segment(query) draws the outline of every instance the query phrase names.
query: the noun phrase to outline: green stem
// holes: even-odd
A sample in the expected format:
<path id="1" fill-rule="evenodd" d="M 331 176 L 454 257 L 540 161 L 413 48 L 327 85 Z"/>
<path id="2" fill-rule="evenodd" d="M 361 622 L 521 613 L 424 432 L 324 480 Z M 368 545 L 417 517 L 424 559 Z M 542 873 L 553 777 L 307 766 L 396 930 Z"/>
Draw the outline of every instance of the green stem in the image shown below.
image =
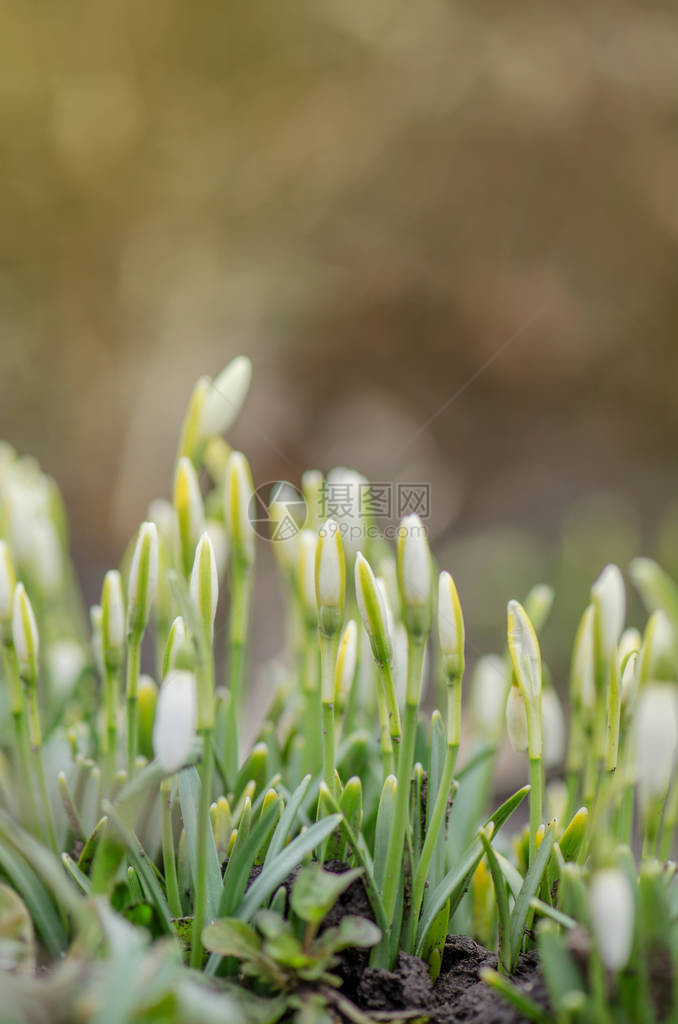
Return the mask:
<path id="1" fill-rule="evenodd" d="M 227 708 L 226 733 L 226 750 L 223 754 L 230 787 L 235 786 L 240 762 L 239 745 L 239 722 L 246 665 L 249 630 L 249 607 L 250 573 L 249 565 L 236 558 L 233 563 L 231 581 L 232 592 L 229 638 L 229 700 Z"/>
<path id="2" fill-rule="evenodd" d="M 380 744 L 383 772 L 382 782 L 395 771 L 395 766 L 392 742 L 388 726 L 389 718 L 384 695 L 380 687 L 377 687 L 377 697 L 378 711 L 380 723 Z"/>
<path id="3" fill-rule="evenodd" d="M 34 775 L 31 758 L 31 752 L 25 715 L 22 709 L 13 712 L 14 725 L 17 750 L 21 772 L 24 782 L 28 805 L 31 830 L 37 826 L 39 819 L 38 808 L 35 795 L 34 782 Z"/>
<path id="4" fill-rule="evenodd" d="M 322 741 L 320 730 L 312 727 L 311 723 L 319 721 L 321 714 L 321 704 L 318 671 L 318 651 L 317 628 L 305 630 L 305 641 L 300 656 L 300 664 L 302 672 L 302 689 L 304 696 L 305 712 L 306 716 L 305 721 L 309 724 L 309 728 L 305 730 L 304 739 L 305 764 L 306 772 L 314 776 L 321 771 L 323 762 Z"/>
<path id="5" fill-rule="evenodd" d="M 182 917 L 182 909 L 177 876 L 172 823 L 172 778 L 164 779 L 161 785 L 162 847 L 166 892 L 170 911 L 174 919 Z"/>
<path id="6" fill-rule="evenodd" d="M 320 631 L 321 669 L 322 724 L 323 776 L 325 783 L 332 794 L 336 797 L 335 774 L 335 747 L 334 702 L 335 670 L 339 637 L 338 632 L 327 634 Z"/>
<path id="7" fill-rule="evenodd" d="M 58 856 L 60 852 L 58 848 L 55 825 L 47 785 L 44 764 L 42 745 L 42 739 L 36 695 L 34 686 L 28 696 L 28 711 L 29 733 L 35 767 L 38 789 L 43 810 L 45 830 L 49 844 L 54 852 Z"/>
<path id="8" fill-rule="evenodd" d="M 201 729 L 202 740 L 201 785 L 198 813 L 198 833 L 197 856 L 194 908 L 190 962 L 192 968 L 201 968 L 203 950 L 201 937 L 206 915 L 207 875 L 207 863 L 209 832 L 212 828 L 209 811 L 210 807 L 213 766 L 212 729 Z"/>
<path id="9" fill-rule="evenodd" d="M 529 806 L 530 811 L 529 834 L 529 863 L 533 862 L 537 850 L 536 840 L 537 832 L 543 820 L 543 766 L 541 757 L 529 757 L 529 779 L 530 783 Z"/>
<path id="10" fill-rule="evenodd" d="M 117 710 L 119 677 L 117 672 L 107 668 L 105 675 L 105 736 L 104 743 L 105 755 L 103 767 L 103 786 L 105 795 L 110 797 L 116 766 L 117 734 Z"/>
<path id="11" fill-rule="evenodd" d="M 140 668 L 141 642 L 129 637 L 127 651 L 126 682 L 127 708 L 127 739 L 128 743 L 127 760 L 128 779 L 132 778 L 135 773 L 138 743 L 138 684 Z"/>

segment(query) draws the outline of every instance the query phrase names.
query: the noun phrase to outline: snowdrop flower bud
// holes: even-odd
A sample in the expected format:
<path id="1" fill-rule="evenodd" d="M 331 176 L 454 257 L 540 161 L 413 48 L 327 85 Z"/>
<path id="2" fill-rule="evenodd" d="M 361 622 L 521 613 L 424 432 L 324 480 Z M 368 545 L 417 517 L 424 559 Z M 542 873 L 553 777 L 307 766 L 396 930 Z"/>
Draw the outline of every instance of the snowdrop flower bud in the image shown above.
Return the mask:
<path id="1" fill-rule="evenodd" d="M 392 645 L 388 622 L 388 614 L 384 601 L 383 593 L 378 586 L 371 568 L 363 555 L 359 552 L 356 557 L 355 566 L 355 588 L 359 611 L 365 629 L 370 640 L 373 655 L 378 664 L 384 665 L 390 662 L 392 655 Z"/>
<path id="2" fill-rule="evenodd" d="M 271 525 L 271 539 L 274 544 L 274 554 L 281 570 L 288 575 L 294 572 L 298 553 L 300 529 L 298 524 L 292 515 L 288 504 L 283 500 L 275 500 L 270 503 L 268 511 L 269 521 Z M 280 488 L 277 493 L 284 498 L 284 491 L 281 495 Z"/>
<path id="3" fill-rule="evenodd" d="M 642 800 L 663 796 L 669 784 L 674 763 L 678 741 L 678 727 L 676 717 L 676 688 L 673 684 L 650 682 L 641 690 L 634 714 L 634 734 L 636 754 L 636 777 Z"/>
<path id="4" fill-rule="evenodd" d="M 6 621 L 11 617 L 12 609 L 12 601 L 16 580 L 14 568 L 8 546 L 5 541 L 0 541 L 0 621 Z"/>
<path id="5" fill-rule="evenodd" d="M 190 571 L 196 544 L 204 529 L 204 506 L 196 471 L 190 459 L 183 456 L 178 462 L 174 485 L 174 505 L 178 527 L 181 561 L 183 570 L 186 574 Z"/>
<path id="6" fill-rule="evenodd" d="M 312 629 L 317 628 L 317 614 L 315 580 L 315 566 L 317 539 L 315 534 L 310 530 L 301 530 L 297 550 L 297 586 L 307 628 Z"/>
<path id="7" fill-rule="evenodd" d="M 608 663 L 612 652 L 619 642 L 624 623 L 626 602 L 623 578 L 620 570 L 616 565 L 610 564 L 602 572 L 591 588 L 591 599 L 595 610 L 596 634 L 602 656 Z"/>
<path id="8" fill-rule="evenodd" d="M 630 706 L 635 699 L 638 687 L 637 682 L 637 672 L 636 672 L 638 657 L 637 653 L 631 651 L 622 663 L 623 667 L 621 675 L 621 701 L 622 707 L 626 708 Z"/>
<path id="9" fill-rule="evenodd" d="M 155 598 L 158 581 L 158 543 L 157 528 L 153 522 L 144 522 L 140 528 L 131 563 L 128 585 L 128 617 L 127 624 L 128 634 L 136 644 L 140 641 L 149 619 L 151 607 Z"/>
<path id="10" fill-rule="evenodd" d="M 234 451 L 230 454 L 226 467 L 225 482 L 225 522 L 233 557 L 248 566 L 254 559 L 254 532 L 249 517 L 249 506 L 254 490 L 250 468 L 246 458 L 242 453 Z"/>
<path id="11" fill-rule="evenodd" d="M 179 667 L 178 660 L 179 653 L 187 644 L 187 633 L 184 619 L 178 615 L 171 624 L 165 649 L 163 660 L 163 677 L 175 669 Z"/>
<path id="12" fill-rule="evenodd" d="M 125 635 L 125 615 L 122 585 L 120 574 L 117 570 L 109 570 L 105 576 L 102 590 L 101 607 L 102 612 L 101 627 L 101 635 L 103 655 L 106 666 L 110 671 L 117 671 L 121 666 Z"/>
<path id="13" fill-rule="evenodd" d="M 524 699 L 520 690 L 515 686 L 511 686 L 506 705 L 506 725 L 509 738 L 514 750 L 522 753 L 528 749 L 528 725 Z"/>
<path id="14" fill-rule="evenodd" d="M 509 686 L 504 660 L 498 655 L 488 655 L 479 659 L 475 666 L 471 680 L 470 695 L 470 714 L 474 732 L 482 737 L 498 740 L 503 732 L 507 697 Z"/>
<path id="15" fill-rule="evenodd" d="M 652 559 L 643 557 L 637 557 L 630 562 L 629 571 L 632 581 L 640 593 L 645 605 L 650 612 L 663 608 L 670 611 L 672 617 L 676 617 L 678 613 L 678 601 L 674 582 L 662 568 Z"/>
<path id="16" fill-rule="evenodd" d="M 417 515 L 409 515 L 403 519 L 398 530 L 397 555 L 398 575 L 405 623 L 409 632 L 419 636 L 427 634 L 430 628 L 431 616 L 431 560 L 426 531 Z"/>
<path id="17" fill-rule="evenodd" d="M 545 584 L 537 584 L 531 588 L 525 600 L 524 606 L 527 615 L 534 627 L 535 632 L 539 633 L 548 619 L 553 603 L 555 595 L 554 589 Z"/>
<path id="18" fill-rule="evenodd" d="M 195 675 L 187 670 L 179 670 L 172 673 L 166 677 L 158 694 L 153 732 L 153 749 L 156 758 L 165 772 L 171 774 L 180 769 L 185 763 L 191 749 L 195 734 L 197 721 L 197 693 Z"/>
<path id="19" fill-rule="evenodd" d="M 228 560 L 228 541 L 226 531 L 222 522 L 211 518 L 206 520 L 205 531 L 209 537 L 212 544 L 216 563 L 218 579 L 222 580 L 225 574 Z"/>
<path id="20" fill-rule="evenodd" d="M 639 630 L 634 627 L 629 627 L 623 632 L 618 645 L 618 659 L 620 668 L 623 668 L 625 661 L 631 653 L 637 653 L 640 649 L 642 645 L 642 637 Z"/>
<path id="21" fill-rule="evenodd" d="M 202 404 L 200 416 L 200 434 L 205 437 L 227 433 L 235 422 L 241 411 L 250 388 L 252 373 L 252 362 L 247 356 L 238 356 L 229 363 L 214 380 L 207 389 Z"/>
<path id="22" fill-rule="evenodd" d="M 13 599 L 12 628 L 13 642 L 17 658 L 20 675 L 29 683 L 37 682 L 38 666 L 39 641 L 37 626 L 32 606 L 24 587 L 23 583 L 16 583 Z"/>
<path id="23" fill-rule="evenodd" d="M 190 594 L 193 605 L 202 624 L 206 637 L 211 636 L 218 602 L 218 576 L 215 556 L 211 541 L 206 531 L 201 537 L 197 546 L 190 579 Z"/>
<path id="24" fill-rule="evenodd" d="M 463 616 L 456 586 L 452 577 L 448 572 L 444 571 L 439 575 L 438 604 L 438 631 L 439 643 L 445 673 L 448 679 L 461 679 L 464 672 L 464 666 L 465 630 Z"/>
<path id="25" fill-rule="evenodd" d="M 326 636 L 331 636 L 339 632 L 343 621 L 345 594 L 345 559 L 341 534 L 336 522 L 329 518 L 320 529 L 316 548 L 315 571 L 315 583 L 319 628 Z"/>
<path id="26" fill-rule="evenodd" d="M 552 687 L 543 688 L 541 701 L 544 762 L 547 767 L 559 765 L 563 757 L 565 748 L 565 722 L 561 703 L 557 693 Z"/>
<path id="27" fill-rule="evenodd" d="M 643 687 L 649 680 L 674 680 L 677 676 L 678 666 L 676 662 L 676 635 L 672 622 L 663 610 L 657 609 L 648 619 L 640 651 L 637 671 L 639 687 Z"/>
<path id="28" fill-rule="evenodd" d="M 90 607 L 90 621 L 92 633 L 92 637 L 91 641 L 95 664 L 100 677 L 103 677 L 105 673 L 103 650 L 102 625 L 103 613 L 100 605 L 95 605 Z"/>
<path id="29" fill-rule="evenodd" d="M 570 675 L 570 689 L 576 703 L 580 704 L 585 709 L 592 709 L 595 701 L 594 658 L 594 605 L 589 605 L 583 615 L 575 637 Z"/>
<path id="30" fill-rule="evenodd" d="M 593 935 L 604 965 L 611 971 L 620 971 L 627 963 L 631 952 L 633 941 L 635 908 L 633 891 L 627 875 L 619 868 L 608 868 L 597 871 L 592 877 L 589 890 L 589 911 Z"/>
<path id="31" fill-rule="evenodd" d="M 345 706 L 353 681 L 357 662 L 358 644 L 358 632 L 355 620 L 349 620 L 344 630 L 340 641 L 337 655 L 335 675 L 335 701 L 339 711 Z"/>
<path id="32" fill-rule="evenodd" d="M 351 560 L 360 548 L 364 533 L 366 515 L 362 508 L 362 495 L 369 486 L 367 478 L 354 470 L 344 467 L 336 467 L 329 471 L 326 481 L 325 494 L 328 510 L 339 526 L 347 555 Z"/>
<path id="33" fill-rule="evenodd" d="M 307 516 L 307 524 L 310 529 L 317 532 L 325 518 L 324 512 L 325 508 L 324 495 L 325 483 L 323 475 L 319 470 L 310 470 L 303 473 L 301 480 L 302 493 L 306 502 Z"/>
<path id="34" fill-rule="evenodd" d="M 513 600 L 508 602 L 508 643 L 513 669 L 514 678 L 524 700 L 528 724 L 530 758 L 541 757 L 542 747 L 541 699 L 542 687 L 541 657 L 535 630 L 519 602 Z"/>

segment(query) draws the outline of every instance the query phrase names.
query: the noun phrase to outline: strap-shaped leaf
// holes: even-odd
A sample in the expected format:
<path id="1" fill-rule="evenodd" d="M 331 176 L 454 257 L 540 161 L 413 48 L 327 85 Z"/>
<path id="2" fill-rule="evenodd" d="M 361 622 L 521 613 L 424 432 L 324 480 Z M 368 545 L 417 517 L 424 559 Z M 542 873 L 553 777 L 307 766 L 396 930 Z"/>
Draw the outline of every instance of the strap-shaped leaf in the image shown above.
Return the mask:
<path id="1" fill-rule="evenodd" d="M 137 836 L 109 802 L 104 800 L 102 805 L 111 822 L 115 827 L 127 849 L 128 855 L 142 880 L 144 887 L 151 897 L 166 931 L 171 934 L 173 933 L 172 917 L 166 899 L 149 858 Z"/>
<path id="2" fill-rule="evenodd" d="M 264 869 L 268 866 L 284 847 L 288 835 L 292 829 L 297 815 L 302 804 L 311 780 L 311 775 L 307 775 L 299 784 L 284 808 L 270 842 L 264 861 Z"/>
<path id="3" fill-rule="evenodd" d="M 201 782 L 197 770 L 193 767 L 182 770 L 178 775 L 178 788 L 181 811 L 186 835 L 186 842 L 192 878 L 195 885 L 198 857 L 198 812 Z M 213 831 L 210 827 L 208 831 L 207 864 L 206 920 L 213 920 L 217 915 L 222 889 L 222 878 Z"/>
<path id="4" fill-rule="evenodd" d="M 68 942 L 60 917 L 39 877 L 20 855 L 5 842 L 0 842 L 0 864 L 28 908 L 36 927 L 51 955 L 58 956 L 66 949 Z"/>
<path id="5" fill-rule="evenodd" d="M 551 851 L 555 837 L 555 832 L 552 822 L 548 827 L 525 877 L 523 885 L 515 903 L 511 918 L 511 946 L 514 964 L 516 963 L 521 947 L 523 931 L 532 900 L 540 885 Z"/>
<path id="6" fill-rule="evenodd" d="M 238 840 L 242 834 L 240 829 L 224 875 L 222 891 L 218 911 L 218 917 L 228 917 L 234 913 L 245 891 L 253 863 L 280 810 L 281 800 L 267 808 L 247 835 L 242 845 L 239 845 Z"/>

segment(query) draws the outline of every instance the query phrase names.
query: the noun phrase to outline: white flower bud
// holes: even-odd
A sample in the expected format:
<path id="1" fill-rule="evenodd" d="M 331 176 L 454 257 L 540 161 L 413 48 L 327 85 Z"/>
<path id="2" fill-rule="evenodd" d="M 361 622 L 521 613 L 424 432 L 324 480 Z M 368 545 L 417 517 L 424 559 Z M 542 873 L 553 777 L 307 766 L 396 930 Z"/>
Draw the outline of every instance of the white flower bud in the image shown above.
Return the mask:
<path id="1" fill-rule="evenodd" d="M 662 796 L 668 787 L 674 764 L 678 739 L 678 727 L 676 717 L 676 688 L 673 684 L 650 682 L 640 692 L 634 714 L 634 735 L 636 755 L 636 779 L 639 786 L 642 800 Z"/>
<path id="2" fill-rule="evenodd" d="M 474 732 L 482 737 L 495 739 L 503 733 L 507 695 L 510 686 L 504 661 L 500 656 L 491 654 L 480 658 L 476 664 L 472 675 L 470 691 L 470 714 Z"/>
<path id="3" fill-rule="evenodd" d="M 246 564 L 251 564 L 254 559 L 254 543 L 255 535 L 249 516 L 249 506 L 254 490 L 250 468 L 246 458 L 241 452 L 233 451 L 228 458 L 225 475 L 225 523 L 233 556 Z"/>
<path id="4" fill-rule="evenodd" d="M 105 576 L 102 591 L 101 605 L 102 613 L 102 644 L 106 660 L 114 663 L 109 666 L 114 669 L 119 666 L 125 638 L 125 615 L 123 594 L 120 573 L 116 570 L 109 570 Z"/>
<path id="5" fill-rule="evenodd" d="M 631 652 L 625 659 L 621 677 L 621 699 L 622 707 L 627 707 L 633 703 L 637 693 L 637 674 L 636 670 L 638 658 L 637 653 Z"/>
<path id="6" fill-rule="evenodd" d="M 389 628 L 388 613 L 385 603 L 384 593 L 378 585 L 371 568 L 362 553 L 358 552 L 355 563 L 355 588 L 358 606 L 362 621 L 369 638 L 375 660 L 382 665 L 390 662 L 392 654 L 391 632 Z"/>
<path id="7" fill-rule="evenodd" d="M 32 683 L 37 680 L 38 668 L 39 641 L 37 625 L 32 606 L 23 584 L 19 582 L 15 587 L 13 599 L 12 628 L 13 641 L 21 677 Z"/>
<path id="8" fill-rule="evenodd" d="M 344 467 L 336 467 L 328 472 L 326 480 L 326 495 L 328 499 L 328 509 L 339 526 L 347 555 L 351 560 L 363 544 L 365 514 L 362 510 L 362 494 L 369 485 L 367 478 L 354 470 Z"/>
<path id="9" fill-rule="evenodd" d="M 514 750 L 518 752 L 526 751 L 528 747 L 528 730 L 527 717 L 524 699 L 520 690 L 515 686 L 511 686 L 506 705 L 506 725 L 509 739 Z"/>
<path id="10" fill-rule="evenodd" d="M 591 588 L 591 597 L 595 610 L 598 634 L 602 654 L 607 661 L 619 641 L 624 623 L 626 602 L 623 578 L 620 570 L 616 565 L 610 564 L 602 572 Z"/>
<path id="11" fill-rule="evenodd" d="M 47 670 L 51 689 L 62 699 L 67 698 L 71 693 L 75 684 L 86 665 L 86 658 L 82 646 L 76 640 L 64 638 L 50 644 L 47 651 Z"/>
<path id="12" fill-rule="evenodd" d="M 619 971 L 627 964 L 631 952 L 633 941 L 635 908 L 633 891 L 628 878 L 622 870 L 615 868 L 608 868 L 597 871 L 592 877 L 589 890 L 589 911 L 593 935 L 603 963 L 610 971 Z"/>
<path id="13" fill-rule="evenodd" d="M 296 564 L 299 545 L 300 526 L 292 515 L 288 503 L 284 500 L 275 500 L 270 503 L 268 513 L 275 558 L 282 570 L 287 573 L 293 570 Z M 285 498 L 285 492 L 279 487 L 277 492 L 280 498 Z"/>
<path id="14" fill-rule="evenodd" d="M 173 621 L 170 627 L 163 662 L 163 674 L 165 677 L 168 673 L 177 668 L 177 658 L 178 652 L 187 644 L 187 633 L 184 620 L 181 616 L 177 616 Z"/>
<path id="15" fill-rule="evenodd" d="M 198 539 L 204 531 L 204 507 L 198 479 L 194 466 L 190 459 L 184 456 L 179 461 L 174 482 L 174 506 L 177 520 L 182 564 L 185 574 L 190 571 L 195 549 Z"/>
<path id="16" fill-rule="evenodd" d="M 358 632 L 355 620 L 349 620 L 344 630 L 340 641 L 337 655 L 335 675 L 335 700 L 339 708 L 343 707 L 348 697 L 356 670 L 358 647 Z"/>
<path id="17" fill-rule="evenodd" d="M 317 539 L 316 535 L 310 530 L 301 530 L 297 550 L 297 587 L 306 622 L 309 628 L 317 627 L 317 614 L 315 580 L 315 566 Z"/>
<path id="18" fill-rule="evenodd" d="M 641 689 L 648 680 L 674 680 L 676 676 L 676 635 L 672 622 L 663 610 L 659 609 L 649 617 L 645 630 L 637 667 L 638 682 Z"/>
<path id="19" fill-rule="evenodd" d="M 183 670 L 173 672 L 166 677 L 158 694 L 153 732 L 153 747 L 155 756 L 165 772 L 171 774 L 180 769 L 185 763 L 191 749 L 196 730 L 197 716 L 197 696 L 196 679 L 192 672 Z"/>
<path id="20" fill-rule="evenodd" d="M 12 602 L 16 580 L 15 573 L 9 549 L 5 541 L 0 540 L 0 621 L 8 620 L 11 616 L 12 610 Z"/>
<path id="21" fill-rule="evenodd" d="M 541 700 L 543 747 L 544 764 L 548 767 L 559 765 L 563 757 L 565 748 L 565 722 L 561 703 L 557 693 L 553 687 L 543 688 Z"/>
<path id="22" fill-rule="evenodd" d="M 149 619 L 151 607 L 156 595 L 158 580 L 158 539 L 156 525 L 151 522 L 143 522 L 140 528 L 131 563 L 128 584 L 128 633 L 138 642 L 141 638 Z"/>
<path id="23" fill-rule="evenodd" d="M 592 709 L 595 701 L 594 637 L 594 619 L 595 611 L 593 605 L 589 605 L 583 615 L 575 637 L 570 675 L 570 690 L 574 697 L 579 700 L 584 708 Z"/>
<path id="24" fill-rule="evenodd" d="M 218 576 L 215 555 L 209 536 L 205 531 L 201 537 L 197 546 L 190 579 L 190 594 L 193 605 L 202 623 L 207 635 L 211 635 L 218 602 Z"/>
<path id="25" fill-rule="evenodd" d="M 388 636 L 392 643 L 394 633 L 395 625 L 394 617 L 391 606 L 387 583 L 383 577 L 376 577 L 376 583 L 379 593 L 385 623 Z"/>
<path id="26" fill-rule="evenodd" d="M 634 627 L 629 627 L 623 632 L 618 645 L 618 659 L 620 668 L 622 667 L 625 660 L 631 653 L 640 651 L 642 643 L 642 637 L 640 631 Z"/>
<path id="27" fill-rule="evenodd" d="M 517 684 L 528 703 L 538 707 L 542 686 L 541 657 L 537 638 L 533 626 L 519 602 L 513 600 L 508 602 L 508 644 Z"/>
<path id="28" fill-rule="evenodd" d="M 251 360 L 245 356 L 238 356 L 230 362 L 210 384 L 203 399 L 200 416 L 200 433 L 206 437 L 227 433 L 235 422 L 241 411 L 250 388 L 252 373 Z"/>
<path id="29" fill-rule="evenodd" d="M 402 521 L 398 529 L 398 566 L 399 582 L 403 604 L 407 608 L 430 608 L 431 584 L 431 560 L 426 531 L 417 515 L 408 515 Z"/>
<path id="30" fill-rule="evenodd" d="M 438 602 L 438 630 L 439 644 L 446 675 L 458 679 L 463 676 L 464 666 L 465 630 L 463 616 L 457 590 L 453 578 L 448 572 L 444 571 L 439 575 Z"/>
<path id="31" fill-rule="evenodd" d="M 228 559 L 228 540 L 225 528 L 221 521 L 214 519 L 207 519 L 205 526 L 205 531 L 208 535 L 212 544 L 217 568 L 218 579 L 223 579 L 227 565 Z"/>
<path id="32" fill-rule="evenodd" d="M 339 529 L 334 519 L 328 519 L 319 531 L 316 549 L 315 576 L 316 601 L 321 629 L 333 634 L 340 629 L 343 616 L 345 593 L 345 564 L 343 544 Z"/>

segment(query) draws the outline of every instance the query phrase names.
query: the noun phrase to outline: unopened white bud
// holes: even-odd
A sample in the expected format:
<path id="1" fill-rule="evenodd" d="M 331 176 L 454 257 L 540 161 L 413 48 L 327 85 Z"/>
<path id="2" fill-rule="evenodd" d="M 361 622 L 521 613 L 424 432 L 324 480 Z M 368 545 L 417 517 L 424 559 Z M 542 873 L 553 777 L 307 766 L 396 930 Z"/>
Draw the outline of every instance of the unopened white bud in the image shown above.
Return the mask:
<path id="1" fill-rule="evenodd" d="M 317 470 L 309 470 L 303 473 L 301 480 L 302 492 L 306 503 L 307 519 L 307 527 L 313 531 L 317 531 L 325 518 L 324 483 L 323 474 Z"/>
<path id="2" fill-rule="evenodd" d="M 207 635 L 211 635 L 218 601 L 218 576 L 215 556 L 211 541 L 207 533 L 203 533 L 197 545 L 190 580 L 190 593 L 192 602 Z"/>
<path id="3" fill-rule="evenodd" d="M 228 559 L 228 540 L 225 528 L 222 522 L 212 518 L 206 520 L 205 531 L 208 535 L 212 544 L 217 568 L 218 579 L 223 579 L 227 565 Z"/>
<path id="4" fill-rule="evenodd" d="M 677 704 L 676 688 L 673 684 L 650 682 L 640 692 L 634 714 L 634 734 L 636 757 L 636 779 L 639 786 L 642 799 L 660 797 L 665 793 L 671 778 L 678 740 L 678 726 L 676 718 Z"/>
<path id="5" fill-rule="evenodd" d="M 439 575 L 438 602 L 438 633 L 440 650 L 446 675 L 458 679 L 463 676 L 464 666 L 465 630 L 463 616 L 457 590 L 453 578 L 448 572 L 444 571 Z"/>
<path id="6" fill-rule="evenodd" d="M 156 595 L 158 580 L 158 542 L 157 529 L 154 523 L 146 522 L 141 525 L 131 562 L 128 585 L 128 633 L 138 642 L 141 638 L 149 619 L 151 607 Z"/>
<path id="7" fill-rule="evenodd" d="M 343 545 L 340 531 L 334 519 L 328 519 L 319 531 L 316 549 L 315 576 L 316 601 L 321 629 L 329 633 L 339 632 L 343 618 L 345 591 L 345 562 Z"/>
<path id="8" fill-rule="evenodd" d="M 583 615 L 575 637 L 570 675 L 570 689 L 574 698 L 579 701 L 584 708 L 591 709 L 595 701 L 594 633 L 594 621 L 595 611 L 593 605 L 589 605 Z"/>
<path id="9" fill-rule="evenodd" d="M 358 644 L 358 632 L 355 620 L 349 620 L 342 634 L 337 655 L 335 675 L 335 700 L 339 708 L 343 707 L 348 697 L 353 681 L 357 662 Z"/>
<path id="10" fill-rule="evenodd" d="M 251 360 L 245 356 L 238 356 L 229 363 L 210 384 L 203 399 L 200 417 L 200 433 L 206 437 L 227 433 L 240 414 L 251 385 L 252 371 Z"/>
<path id="11" fill-rule="evenodd" d="M 526 751 L 528 747 L 528 728 L 527 717 L 524 699 L 520 690 L 515 686 L 511 686 L 506 705 L 506 725 L 509 739 L 513 748 L 518 752 Z"/>
<path id="12" fill-rule="evenodd" d="M 181 616 L 177 616 L 171 624 L 166 645 L 163 663 L 163 675 L 165 676 L 170 672 L 178 667 L 177 662 L 177 658 L 178 652 L 187 644 L 187 633 L 184 620 Z"/>
<path id="13" fill-rule="evenodd" d="M 627 964 L 631 952 L 633 941 L 635 908 L 633 891 L 628 878 L 622 870 L 615 868 L 608 868 L 597 871 L 592 877 L 589 892 L 589 910 L 592 932 L 603 963 L 610 971 L 619 971 Z"/>
<path id="14" fill-rule="evenodd" d="M 13 599 L 12 629 L 13 641 L 21 676 L 29 682 L 33 683 L 37 680 L 38 668 L 39 639 L 37 625 L 33 609 L 23 584 L 19 582 L 15 587 Z"/>
<path id="15" fill-rule="evenodd" d="M 368 635 L 375 660 L 382 665 L 390 662 L 392 653 L 391 632 L 389 628 L 388 615 L 384 598 L 384 592 L 380 589 L 369 564 L 360 551 L 356 557 L 354 574 L 355 578 L 355 588 L 358 606 L 363 625 Z"/>
<path id="16" fill-rule="evenodd" d="M 335 467 L 328 472 L 326 480 L 327 503 L 328 509 L 339 525 L 347 556 L 350 561 L 362 546 L 366 517 L 362 505 L 362 497 L 370 484 L 365 476 L 349 468 L 343 467 Z M 334 495 L 341 495 L 341 501 L 332 500 Z"/>
<path id="17" fill-rule="evenodd" d="M 516 682 L 527 702 L 536 708 L 539 704 L 542 686 L 541 656 L 535 631 L 527 615 L 519 602 L 513 600 L 508 602 L 508 643 Z"/>
<path id="18" fill-rule="evenodd" d="M 287 573 L 293 572 L 297 559 L 299 544 L 300 525 L 292 515 L 290 503 L 284 500 L 285 492 L 278 486 L 277 493 L 282 500 L 273 500 L 269 506 L 268 513 L 271 530 L 271 537 L 274 547 L 274 554 L 281 569 Z"/>
<path id="19" fill-rule="evenodd" d="M 544 764 L 548 767 L 559 765 L 563 757 L 565 746 L 565 722 L 561 703 L 557 693 L 552 687 L 543 689 L 541 700 L 543 747 Z"/>
<path id="20" fill-rule="evenodd" d="M 616 565 L 610 564 L 602 572 L 591 588 L 591 597 L 595 610 L 597 625 L 597 632 L 603 657 L 607 660 L 618 643 L 623 629 L 626 605 L 625 590 L 622 574 Z"/>
<path id="21" fill-rule="evenodd" d="M 0 540 L 0 621 L 5 621 L 11 617 L 12 609 L 12 602 L 16 580 L 15 573 L 9 549 L 5 541 Z"/>
<path id="22" fill-rule="evenodd" d="M 105 661 L 110 669 L 116 670 L 120 665 L 125 636 L 125 615 L 122 585 L 120 574 L 117 570 L 109 570 L 105 576 L 102 591 L 101 605 L 102 613 L 102 642 Z"/>
<path id="23" fill-rule="evenodd" d="M 642 688 L 648 680 L 676 680 L 676 635 L 672 622 L 663 610 L 657 609 L 649 618 L 646 626 L 638 662 L 637 670 L 639 686 Z"/>
<path id="24" fill-rule="evenodd" d="M 417 515 L 408 515 L 402 521 L 398 529 L 398 563 L 399 583 L 404 606 L 414 608 L 430 607 L 431 583 L 431 560 L 426 531 Z"/>
<path id="25" fill-rule="evenodd" d="M 190 571 L 196 544 L 204 529 L 204 506 L 198 478 L 193 464 L 189 458 L 185 456 L 179 460 L 174 483 L 174 506 L 177 519 L 182 565 L 185 573 Z"/>
<path id="26" fill-rule="evenodd" d="M 177 771 L 185 764 L 195 736 L 197 717 L 197 695 L 196 680 L 193 673 L 185 670 L 171 672 L 166 678 L 158 694 L 153 731 L 153 747 L 155 756 L 165 772 L 171 774 Z"/>
<path id="27" fill-rule="evenodd" d="M 233 556 L 242 562 L 249 564 L 254 560 L 254 531 L 249 516 L 249 507 L 254 491 L 251 472 L 247 459 L 241 452 L 232 451 L 228 459 L 225 472 L 224 513 L 226 527 Z"/>

